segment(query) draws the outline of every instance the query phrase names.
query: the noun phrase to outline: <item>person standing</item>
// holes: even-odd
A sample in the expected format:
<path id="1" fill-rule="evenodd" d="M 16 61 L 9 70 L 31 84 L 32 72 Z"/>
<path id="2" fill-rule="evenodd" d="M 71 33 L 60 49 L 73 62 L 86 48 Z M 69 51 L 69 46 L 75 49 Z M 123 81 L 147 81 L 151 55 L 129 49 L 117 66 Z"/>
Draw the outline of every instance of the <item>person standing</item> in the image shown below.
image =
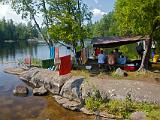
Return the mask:
<path id="1" fill-rule="evenodd" d="M 116 63 L 118 63 L 118 59 L 120 58 L 121 53 L 120 53 L 118 48 L 116 48 L 114 52 L 115 57 L 116 59 Z"/>
<path id="2" fill-rule="evenodd" d="M 111 51 L 111 52 L 108 56 L 108 65 L 115 65 L 116 63 L 116 57 L 113 51 Z"/>
<path id="3" fill-rule="evenodd" d="M 95 48 L 95 55 L 96 57 L 101 53 L 100 48 Z"/>
<path id="4" fill-rule="evenodd" d="M 142 60 L 144 50 L 143 47 L 142 43 L 139 43 L 139 44 L 136 48 L 138 54 L 141 60 Z"/>
<path id="5" fill-rule="evenodd" d="M 103 52 L 103 50 L 101 50 L 99 55 L 98 56 L 98 61 L 99 67 L 100 69 L 103 65 L 104 66 L 106 58 L 106 57 Z"/>

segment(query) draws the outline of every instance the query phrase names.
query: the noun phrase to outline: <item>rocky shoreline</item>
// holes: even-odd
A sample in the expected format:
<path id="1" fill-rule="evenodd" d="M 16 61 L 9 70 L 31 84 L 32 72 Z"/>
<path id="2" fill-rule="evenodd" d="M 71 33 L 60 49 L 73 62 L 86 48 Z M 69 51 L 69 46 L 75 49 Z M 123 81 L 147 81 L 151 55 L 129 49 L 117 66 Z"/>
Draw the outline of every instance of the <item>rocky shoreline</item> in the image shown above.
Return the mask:
<path id="1" fill-rule="evenodd" d="M 111 115 L 105 112 L 103 113 L 104 112 L 97 113 L 97 111 L 93 112 L 90 111 L 85 108 L 85 99 L 88 98 L 88 94 L 94 94 L 95 85 L 97 90 L 99 90 L 101 96 L 103 100 L 108 99 L 119 99 L 124 100 L 128 92 L 131 92 L 133 101 L 142 102 L 155 103 L 160 104 L 160 97 L 156 95 L 160 88 L 158 85 L 143 83 L 144 82 L 125 80 L 126 81 L 120 80 L 97 80 L 97 78 L 90 78 L 93 80 L 87 80 L 82 76 L 72 76 L 72 74 L 68 74 L 60 77 L 58 71 L 53 71 L 45 69 L 39 68 L 34 67 L 29 69 L 23 68 L 5 68 L 4 72 L 17 75 L 19 76 L 19 78 L 25 82 L 29 83 L 35 87 L 35 89 L 33 89 L 33 95 L 42 95 L 47 93 L 47 91 L 48 91 L 53 94 L 53 98 L 62 106 L 67 109 L 75 111 L 79 111 L 84 113 L 88 115 L 95 115 L 101 116 L 104 120 L 113 119 L 123 119 L 121 118 L 116 117 L 118 116 Z"/>
<path id="2" fill-rule="evenodd" d="M 85 93 L 83 89 L 84 83 L 84 77 L 80 76 L 76 76 L 76 77 L 69 74 L 63 76 L 59 76 L 59 73 L 56 71 L 51 71 L 46 69 L 38 68 L 35 67 L 35 68 L 26 69 L 22 68 L 7 68 L 3 71 L 10 74 L 18 75 L 20 79 L 24 81 L 25 82 L 32 84 L 35 88 L 34 90 L 33 88 L 33 95 L 35 90 L 36 89 L 37 92 L 39 87 L 40 89 L 43 87 L 52 94 L 53 94 L 53 97 L 56 101 L 58 103 L 65 108 L 73 111 L 77 111 L 82 112 L 88 115 L 93 115 L 97 114 L 88 110 L 84 107 L 84 100 L 87 95 L 87 93 Z M 106 115 L 103 113 L 98 114 L 105 119 L 105 118 L 109 119 L 113 119 L 116 117 L 113 115 L 106 114 L 108 115 Z M 40 93 L 37 94 L 40 95 Z M 82 91 L 84 92 L 83 94 Z"/>

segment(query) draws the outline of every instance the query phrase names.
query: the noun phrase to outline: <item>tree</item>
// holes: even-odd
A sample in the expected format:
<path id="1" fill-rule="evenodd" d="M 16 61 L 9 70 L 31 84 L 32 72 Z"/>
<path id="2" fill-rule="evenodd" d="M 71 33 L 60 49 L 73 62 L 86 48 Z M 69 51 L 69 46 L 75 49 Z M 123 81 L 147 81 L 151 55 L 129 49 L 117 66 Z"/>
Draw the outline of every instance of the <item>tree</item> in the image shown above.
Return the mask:
<path id="1" fill-rule="evenodd" d="M 11 3 L 12 7 L 17 13 L 17 14 L 21 14 L 23 20 L 24 19 L 29 19 L 34 22 L 35 25 L 38 31 L 42 38 L 47 44 L 50 49 L 53 47 L 53 41 L 49 38 L 51 37 L 49 35 L 47 30 L 46 32 L 42 32 L 41 26 L 38 22 L 39 16 L 42 16 L 43 18 L 43 25 L 48 28 L 46 29 L 48 30 L 49 26 L 50 26 L 47 6 L 49 5 L 48 2 L 50 0 L 12 0 L 10 1 L 6 0 L 2 0 L 3 2 L 7 2 L 6 1 Z M 43 34 L 46 33 L 47 35 Z"/>
<path id="2" fill-rule="evenodd" d="M 118 31 L 120 36 L 137 35 L 141 35 L 145 36 L 148 35 L 150 39 L 146 40 L 146 49 L 142 59 L 141 66 L 139 70 L 148 69 L 149 67 L 149 63 L 151 47 L 152 41 L 155 36 L 154 35 L 154 31 L 155 33 L 160 26 L 159 18 L 160 14 L 160 0 L 117 0 L 115 6 L 115 16 L 117 24 Z"/>
<path id="3" fill-rule="evenodd" d="M 38 31 L 36 30 L 36 26 L 34 24 L 33 26 L 31 22 L 28 22 L 27 25 L 27 29 L 28 37 L 30 38 L 34 38 L 34 37 L 38 38 Z"/>
<path id="4" fill-rule="evenodd" d="M 79 42 L 83 48 L 84 46 L 84 39 L 88 37 L 90 32 L 89 31 L 89 27 L 91 24 L 91 18 L 92 14 L 93 13 L 89 12 L 87 5 L 82 2 L 82 0 L 53 0 L 49 2 L 50 6 L 50 10 L 49 15 L 51 16 L 51 20 L 54 20 L 54 24 L 52 24 L 49 30 L 49 32 L 52 38 L 56 41 L 62 41 L 62 42 L 73 46 L 73 48 L 76 48 L 78 44 L 77 43 Z"/>
<path id="5" fill-rule="evenodd" d="M 14 23 L 13 20 L 10 20 L 6 21 L 4 17 L 1 21 L 0 19 L 0 42 L 4 42 L 6 40 L 11 40 L 15 41 L 26 40 L 30 38 L 38 37 L 37 31 L 34 26 L 33 26 L 30 24 L 29 23 L 26 27 L 26 25 L 21 23 L 17 24 Z"/>
<path id="6" fill-rule="evenodd" d="M 100 21 L 94 23 L 92 27 L 93 37 L 104 37 L 116 35 L 115 26 L 116 25 L 115 22 L 114 16 L 114 12 L 109 12 L 108 14 L 104 15 Z"/>
<path id="7" fill-rule="evenodd" d="M 63 42 L 68 43 L 74 46 L 74 48 L 77 44 L 77 39 L 84 47 L 84 40 L 88 34 L 88 29 L 89 29 L 88 25 L 85 25 L 91 21 L 91 12 L 88 12 L 88 10 L 87 5 L 82 2 L 82 0 L 11 0 L 12 6 L 12 7 L 17 13 L 22 15 L 22 18 L 27 18 L 29 17 L 35 24 L 39 32 L 50 48 L 53 46 L 53 40 L 57 42 L 62 41 L 62 42 L 59 42 L 64 45 Z M 43 19 L 43 31 L 37 21 L 37 17 L 38 15 L 42 15 Z M 42 32 L 45 30 L 46 30 L 46 32 Z M 48 31 L 48 29 L 50 33 L 49 35 Z M 51 40 L 50 34 L 52 38 Z"/>

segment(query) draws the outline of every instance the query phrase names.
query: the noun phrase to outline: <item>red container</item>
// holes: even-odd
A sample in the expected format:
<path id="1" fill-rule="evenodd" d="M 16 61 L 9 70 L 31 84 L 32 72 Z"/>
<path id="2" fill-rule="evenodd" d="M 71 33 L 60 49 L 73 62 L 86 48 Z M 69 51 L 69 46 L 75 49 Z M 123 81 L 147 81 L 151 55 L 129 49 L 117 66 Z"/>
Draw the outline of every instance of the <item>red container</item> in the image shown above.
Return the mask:
<path id="1" fill-rule="evenodd" d="M 125 66 L 124 65 L 123 70 L 128 71 L 136 71 L 137 69 L 137 67 L 135 66 Z"/>
<path id="2" fill-rule="evenodd" d="M 71 57 L 69 54 L 68 56 L 60 57 L 61 62 L 60 66 L 59 75 L 65 75 L 71 72 L 71 66 L 72 68 L 71 61 Z"/>

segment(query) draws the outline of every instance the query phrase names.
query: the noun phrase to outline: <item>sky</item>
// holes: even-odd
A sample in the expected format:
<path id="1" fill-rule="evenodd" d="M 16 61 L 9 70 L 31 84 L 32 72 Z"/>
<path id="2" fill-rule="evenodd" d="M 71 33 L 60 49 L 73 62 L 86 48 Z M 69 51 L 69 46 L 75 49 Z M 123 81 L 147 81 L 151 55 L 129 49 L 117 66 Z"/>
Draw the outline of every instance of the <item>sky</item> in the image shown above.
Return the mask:
<path id="1" fill-rule="evenodd" d="M 100 20 L 100 18 L 102 18 L 104 14 L 106 14 L 112 11 L 114 7 L 115 0 L 84 0 L 84 3 L 86 3 L 91 11 L 93 12 L 93 16 L 92 21 L 94 22 Z"/>
<path id="2" fill-rule="evenodd" d="M 93 23 L 96 21 L 100 20 L 102 17 L 104 15 L 108 13 L 113 10 L 114 6 L 114 4 L 115 0 L 83 0 L 83 2 L 87 4 L 89 8 L 93 13 L 93 17 L 92 19 Z M 7 19 L 13 19 L 13 21 L 15 21 L 17 23 L 24 22 L 22 23 L 27 23 L 27 20 L 22 20 L 20 15 L 18 15 L 13 11 L 9 5 L 4 5 L 0 4 L 0 18 L 1 20 L 4 16 L 6 20 Z M 41 21 L 40 19 L 39 21 Z"/>

